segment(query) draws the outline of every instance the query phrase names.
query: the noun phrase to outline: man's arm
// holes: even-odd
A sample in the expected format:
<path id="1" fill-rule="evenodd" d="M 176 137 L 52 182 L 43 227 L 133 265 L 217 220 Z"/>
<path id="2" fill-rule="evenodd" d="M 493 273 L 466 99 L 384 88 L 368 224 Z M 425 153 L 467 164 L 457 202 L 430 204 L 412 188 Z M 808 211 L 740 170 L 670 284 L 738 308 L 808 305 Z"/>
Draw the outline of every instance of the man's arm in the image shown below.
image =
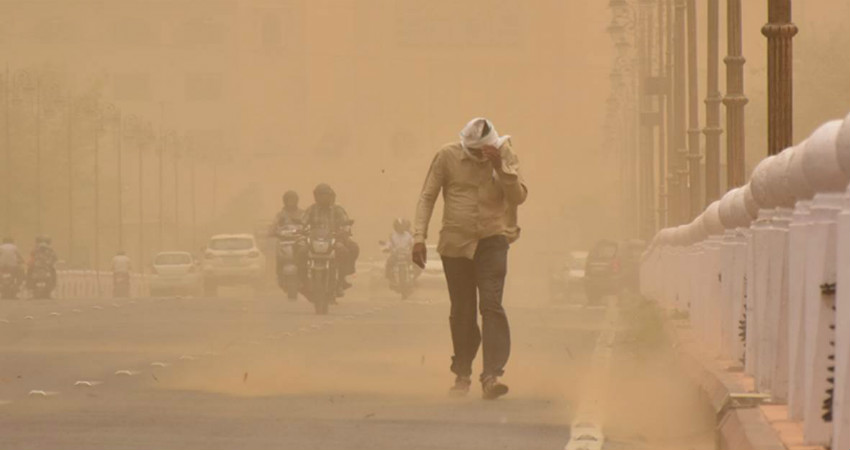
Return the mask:
<path id="1" fill-rule="evenodd" d="M 491 161 L 498 176 L 498 182 L 502 187 L 508 202 L 514 205 L 520 205 L 527 199 L 527 187 L 521 174 L 519 161 L 517 156 L 513 153 L 509 139 L 498 149 L 491 147 L 485 149 L 485 154 Z"/>
<path id="2" fill-rule="evenodd" d="M 441 150 L 433 159 L 421 191 L 415 214 L 413 238 L 415 243 L 424 243 L 427 237 L 430 220 L 432 216 L 434 206 L 444 183 L 445 175 L 444 153 Z"/>

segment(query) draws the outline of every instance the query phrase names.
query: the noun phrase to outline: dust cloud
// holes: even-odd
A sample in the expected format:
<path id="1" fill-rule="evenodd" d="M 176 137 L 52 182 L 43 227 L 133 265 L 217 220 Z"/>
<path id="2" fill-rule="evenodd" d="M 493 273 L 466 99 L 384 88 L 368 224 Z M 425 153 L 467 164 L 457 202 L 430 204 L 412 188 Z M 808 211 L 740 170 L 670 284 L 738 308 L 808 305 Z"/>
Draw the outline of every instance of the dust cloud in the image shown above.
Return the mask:
<path id="1" fill-rule="evenodd" d="M 179 249 L 197 252 L 212 233 L 263 231 L 279 208 L 283 191 L 297 190 L 303 208 L 312 203 L 312 188 L 323 181 L 334 187 L 338 201 L 355 221 L 353 237 L 361 243 L 363 261 L 382 258 L 376 241 L 387 237 L 394 217 L 411 217 L 433 153 L 456 138 L 460 129 L 471 117 L 488 116 L 501 134 L 511 134 L 531 195 L 519 212 L 523 235 L 512 250 L 507 303 L 520 306 L 546 303 L 549 263 L 571 249 L 587 249 L 597 238 L 629 238 L 621 235 L 619 149 L 607 147 L 603 127 L 614 50 L 605 29 L 611 19 L 607 1 L 567 0 L 212 0 L 0 1 L 1 68 L 0 138 L 0 226 L 27 250 L 35 235 L 50 234 L 65 267 L 106 269 L 111 256 L 121 247 L 143 267 L 157 251 Z M 355 349 L 349 361 L 328 362 L 299 355 L 281 361 L 246 352 L 244 362 L 208 375 L 164 378 L 162 385 L 242 396 L 347 392 L 422 397 L 445 388 L 445 351 L 450 347 L 447 330 L 442 341 L 424 341 L 414 354 L 400 348 Z M 845 28 L 850 6 L 846 0 L 796 1 L 796 132 L 798 140 L 823 121 L 844 115 L 850 100 L 850 36 Z M 766 153 L 765 40 L 759 30 L 766 21 L 766 2 L 745 1 L 744 5 L 747 106 L 747 161 L 750 168 Z M 582 367 L 569 361 L 523 360 L 520 351 L 512 377 L 520 384 L 565 398 L 546 419 L 555 422 L 569 412 L 566 403 L 577 399 Z M 672 402 L 688 396 L 668 395 L 671 387 L 686 392 L 677 378 L 665 376 L 666 355 L 652 351 L 624 364 L 620 407 L 632 402 L 648 405 L 661 396 Z M 640 423 L 659 439 L 671 435 L 640 420 L 662 423 L 668 418 L 621 414 L 612 425 L 626 436 Z M 363 368 L 341 376 L 333 370 L 336 363 Z M 700 47 L 700 89 L 705 79 L 705 42 Z M 431 224 L 431 243 L 436 242 L 441 204 Z M 687 419 L 698 434 L 702 416 Z M 442 316 L 434 318 L 434 327 L 446 327 Z M 700 13 L 700 36 L 705 29 L 705 13 Z M 321 377 L 316 375 L 319 364 L 329 364 Z"/>

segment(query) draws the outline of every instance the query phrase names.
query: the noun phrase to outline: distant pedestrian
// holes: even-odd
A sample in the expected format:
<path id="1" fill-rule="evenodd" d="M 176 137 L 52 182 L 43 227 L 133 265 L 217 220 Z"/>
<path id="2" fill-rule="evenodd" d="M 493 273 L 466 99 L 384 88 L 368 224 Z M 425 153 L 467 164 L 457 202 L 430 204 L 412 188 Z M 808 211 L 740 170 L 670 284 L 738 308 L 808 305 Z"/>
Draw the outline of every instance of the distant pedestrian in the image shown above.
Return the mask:
<path id="1" fill-rule="evenodd" d="M 527 199 L 527 188 L 519 169 L 519 162 L 511 147 L 510 136 L 500 137 L 489 120 L 478 117 L 469 122 L 460 133 L 461 141 L 444 146 L 433 159 L 419 199 L 415 219 L 413 261 L 423 269 L 427 259 L 425 242 L 435 202 L 442 190 L 444 201 L 444 212 L 437 251 L 441 255 L 451 302 L 450 323 L 454 352 L 451 369 L 457 378 L 449 393 L 460 396 L 468 393 L 471 383 L 472 363 L 483 340 L 483 371 L 480 378 L 484 399 L 494 399 L 507 393 L 509 388 L 497 379 L 502 376 L 510 353 L 510 335 L 508 321 L 502 302 L 509 245 L 519 237 L 520 229 L 517 224 L 517 207 Z M 482 330 L 478 327 L 477 315 L 479 309 L 482 317 Z"/>

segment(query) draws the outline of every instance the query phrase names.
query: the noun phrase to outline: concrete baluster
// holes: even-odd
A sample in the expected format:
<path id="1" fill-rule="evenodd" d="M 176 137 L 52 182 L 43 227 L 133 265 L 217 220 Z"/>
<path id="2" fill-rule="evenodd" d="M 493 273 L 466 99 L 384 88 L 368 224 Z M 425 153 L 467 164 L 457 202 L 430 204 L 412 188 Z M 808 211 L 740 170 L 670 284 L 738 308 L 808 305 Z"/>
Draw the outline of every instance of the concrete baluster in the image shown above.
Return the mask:
<path id="1" fill-rule="evenodd" d="M 788 400 L 789 418 L 793 420 L 802 420 L 805 401 L 804 376 L 805 335 L 804 330 L 805 310 L 804 306 L 807 240 L 810 221 L 810 215 L 811 201 L 804 200 L 797 203 L 789 229 L 789 242 L 788 303 L 788 354 L 789 368 L 788 381 L 789 385 Z"/>
<path id="2" fill-rule="evenodd" d="M 836 268 L 837 272 L 835 348 L 835 395 L 833 424 L 834 430 L 832 445 L 833 449 L 850 448 L 850 187 L 848 187 L 843 209 L 838 218 L 838 239 Z M 850 121 L 845 120 L 845 124 L 850 128 Z"/>
<path id="3" fill-rule="evenodd" d="M 824 420 L 824 402 L 827 397 L 826 390 L 832 386 L 827 379 L 835 376 L 827 370 L 831 364 L 828 359 L 832 351 L 831 342 L 834 338 L 834 331 L 830 328 L 835 322 L 835 295 L 828 291 L 828 285 L 834 284 L 836 279 L 837 237 L 837 216 L 842 207 L 843 194 L 820 193 L 815 195 L 811 211 L 811 224 L 809 228 L 804 305 L 805 311 L 805 382 L 804 439 L 807 444 L 828 445 L 832 435 L 831 423 Z"/>

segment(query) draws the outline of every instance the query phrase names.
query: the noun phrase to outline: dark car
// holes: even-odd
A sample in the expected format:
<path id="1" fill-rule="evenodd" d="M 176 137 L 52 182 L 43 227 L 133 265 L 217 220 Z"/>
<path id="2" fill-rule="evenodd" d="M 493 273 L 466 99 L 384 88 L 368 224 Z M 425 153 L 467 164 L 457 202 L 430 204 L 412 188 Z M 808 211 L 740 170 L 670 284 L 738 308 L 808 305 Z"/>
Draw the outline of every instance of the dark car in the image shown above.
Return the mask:
<path id="1" fill-rule="evenodd" d="M 602 240 L 595 244 L 588 255 L 585 270 L 585 289 L 589 304 L 598 303 L 603 296 L 610 295 L 616 295 L 620 293 L 622 279 L 620 255 L 620 247 L 616 241 Z"/>

